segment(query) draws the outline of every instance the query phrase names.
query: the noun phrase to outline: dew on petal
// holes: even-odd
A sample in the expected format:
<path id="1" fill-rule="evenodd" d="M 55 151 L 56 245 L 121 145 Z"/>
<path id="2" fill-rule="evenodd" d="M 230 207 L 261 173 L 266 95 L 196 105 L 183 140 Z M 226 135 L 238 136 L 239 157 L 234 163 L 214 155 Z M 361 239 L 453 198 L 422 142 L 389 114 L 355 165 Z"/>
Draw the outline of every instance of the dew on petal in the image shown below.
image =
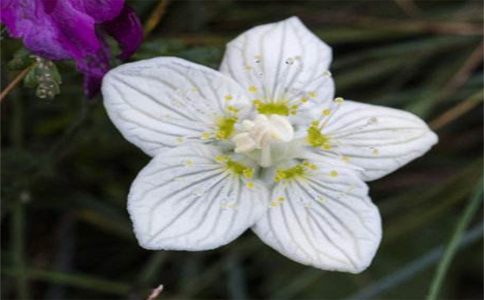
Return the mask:
<path id="1" fill-rule="evenodd" d="M 342 97 L 338 97 L 333 100 L 338 104 L 342 104 L 344 101 L 344 99 Z"/>
<path id="2" fill-rule="evenodd" d="M 294 63 L 294 59 L 292 58 L 288 58 L 285 63 L 290 66 L 291 65 L 295 64 Z"/>

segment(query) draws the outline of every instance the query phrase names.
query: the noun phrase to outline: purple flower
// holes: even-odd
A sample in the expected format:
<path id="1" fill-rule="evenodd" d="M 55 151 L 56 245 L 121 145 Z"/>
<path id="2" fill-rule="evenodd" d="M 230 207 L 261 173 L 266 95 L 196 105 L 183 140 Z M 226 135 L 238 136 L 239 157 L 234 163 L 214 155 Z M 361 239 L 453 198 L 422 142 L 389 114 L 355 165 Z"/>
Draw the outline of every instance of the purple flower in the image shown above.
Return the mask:
<path id="1" fill-rule="evenodd" d="M 56 60 L 67 59 L 76 59 L 78 70 L 84 74 L 84 92 L 89 97 L 93 97 L 99 90 L 104 75 L 110 68 L 110 50 L 106 41 L 106 35 L 111 35 L 119 44 L 122 52 L 118 57 L 122 59 L 127 59 L 135 52 L 142 40 L 143 31 L 139 20 L 133 10 L 124 4 L 124 0 L 1 0 L 0 21 L 9 29 L 11 37 L 22 38 L 26 47 L 33 52 L 43 57 Z"/>

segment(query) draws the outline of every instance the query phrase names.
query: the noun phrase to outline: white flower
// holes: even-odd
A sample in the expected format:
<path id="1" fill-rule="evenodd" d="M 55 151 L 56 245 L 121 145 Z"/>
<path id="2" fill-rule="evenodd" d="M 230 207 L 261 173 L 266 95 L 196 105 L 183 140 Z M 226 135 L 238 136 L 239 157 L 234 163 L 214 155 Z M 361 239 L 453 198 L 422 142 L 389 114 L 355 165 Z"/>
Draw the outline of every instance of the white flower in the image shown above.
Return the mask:
<path id="1" fill-rule="evenodd" d="M 250 227 L 266 243 L 284 255 L 298 262 L 323 269 L 359 273 L 372 261 L 381 239 L 381 222 L 378 210 L 369 198 L 366 181 L 378 179 L 421 155 L 437 142 L 437 137 L 420 118 L 408 112 L 334 98 L 334 84 L 328 69 L 331 59 L 331 49 L 307 29 L 298 18 L 294 17 L 281 22 L 254 27 L 229 43 L 219 72 L 178 58 L 164 57 L 123 65 L 109 72 L 103 83 L 104 102 L 109 116 L 125 138 L 154 158 L 140 173 L 131 187 L 128 206 L 138 240 L 144 248 L 172 250 L 207 250 L 229 243 Z"/>

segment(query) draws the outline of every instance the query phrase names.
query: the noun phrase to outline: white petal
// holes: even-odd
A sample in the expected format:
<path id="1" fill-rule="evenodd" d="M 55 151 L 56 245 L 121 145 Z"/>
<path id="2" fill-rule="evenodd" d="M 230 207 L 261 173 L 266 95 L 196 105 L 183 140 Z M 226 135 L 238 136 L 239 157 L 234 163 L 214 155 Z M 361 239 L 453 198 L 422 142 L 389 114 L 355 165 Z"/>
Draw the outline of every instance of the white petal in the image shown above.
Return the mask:
<path id="1" fill-rule="evenodd" d="M 198 145 L 194 147 L 183 146 L 161 152 L 142 170 L 132 185 L 129 196 L 128 209 L 133 223 L 136 236 L 141 246 L 148 249 L 181 250 L 190 250 L 194 251 L 212 249 L 229 243 L 241 234 L 257 220 L 267 209 L 268 191 L 257 182 L 252 182 L 253 186 L 249 188 L 241 177 L 228 171 L 222 163 L 216 161 L 215 157 L 221 153 L 213 147 L 205 145 Z"/>
<path id="2" fill-rule="evenodd" d="M 239 112 L 241 118 L 250 109 L 250 103 L 241 87 L 230 78 L 214 70 L 181 59 L 167 57 L 147 60 L 123 65 L 111 71 L 104 77 L 102 90 L 105 106 L 111 119 L 116 126 L 127 139 L 150 155 L 154 155 L 164 148 L 176 146 L 187 141 L 199 141 L 205 132 L 212 133 L 217 130 L 217 122 L 221 116 L 232 114 L 227 111 L 228 106 L 239 108 L 246 107 L 246 111 Z"/>
<path id="3" fill-rule="evenodd" d="M 253 228 L 254 232 L 266 243 L 282 254 L 300 263 L 322 269 L 358 273 L 368 267 L 373 258 L 381 240 L 381 222 L 379 212 L 368 196 L 368 189 L 365 183 L 354 174 L 344 169 L 323 166 L 319 165 L 318 170 L 309 172 L 302 178 L 295 178 L 279 182 L 272 191 L 272 198 L 271 207 L 265 217 L 261 218 Z"/>
<path id="4" fill-rule="evenodd" d="M 352 164 L 362 169 L 361 176 L 366 181 L 378 179 L 390 173 L 414 159 L 420 157 L 439 141 L 437 135 L 429 129 L 426 123 L 418 117 L 406 111 L 350 101 L 345 101 L 337 111 L 332 116 L 322 132 L 329 135 L 335 147 L 331 150 L 313 149 L 324 160 L 326 156 L 333 156 L 336 152 Z"/>
<path id="5" fill-rule="evenodd" d="M 296 16 L 284 21 L 258 26 L 242 34 L 228 44 L 225 55 L 220 68 L 221 72 L 232 77 L 246 89 L 252 92 L 253 98 L 263 102 L 275 102 L 289 100 L 291 105 L 300 104 L 299 111 L 307 111 L 319 103 L 334 99 L 334 84 L 328 71 L 332 56 L 331 48 L 308 30 Z M 299 101 L 303 98 L 308 98 L 304 105 Z"/>

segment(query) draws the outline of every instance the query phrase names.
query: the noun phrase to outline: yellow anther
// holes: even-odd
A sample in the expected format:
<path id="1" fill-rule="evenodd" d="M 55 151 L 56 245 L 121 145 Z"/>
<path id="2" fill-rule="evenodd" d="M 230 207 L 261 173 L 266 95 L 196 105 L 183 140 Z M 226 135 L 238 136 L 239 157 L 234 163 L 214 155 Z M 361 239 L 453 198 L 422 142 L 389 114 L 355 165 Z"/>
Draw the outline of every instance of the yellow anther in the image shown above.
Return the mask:
<path id="1" fill-rule="evenodd" d="M 344 102 L 344 99 L 340 97 L 336 97 L 334 101 L 338 104 L 340 104 Z"/>
<path id="2" fill-rule="evenodd" d="M 334 170 L 330 171 L 329 175 L 333 177 L 337 177 L 338 176 L 338 172 Z"/>
<path id="3" fill-rule="evenodd" d="M 314 91 L 310 91 L 309 93 L 308 91 L 308 95 L 310 98 L 314 98 L 317 97 L 317 93 Z"/>
<path id="4" fill-rule="evenodd" d="M 187 167 L 190 167 L 194 165 L 193 161 L 189 160 L 187 160 L 185 164 L 186 164 Z"/>
<path id="5" fill-rule="evenodd" d="M 260 101 L 256 99 L 256 100 L 253 101 L 253 104 L 256 106 L 258 106 L 262 103 Z"/>
<path id="6" fill-rule="evenodd" d="M 304 103 L 308 102 L 309 98 L 305 98 L 307 97 L 303 98 L 300 100 L 302 103 Z"/>
<path id="7" fill-rule="evenodd" d="M 343 156 L 342 159 L 344 162 L 349 162 L 350 161 L 350 157 L 348 156 Z"/>
<path id="8" fill-rule="evenodd" d="M 229 101 L 233 99 L 233 96 L 231 95 L 227 95 L 223 98 L 227 101 Z"/>
<path id="9" fill-rule="evenodd" d="M 313 164 L 312 164 L 308 167 L 312 170 L 317 170 L 317 166 Z"/>
<path id="10" fill-rule="evenodd" d="M 308 161 L 304 161 L 303 164 L 305 166 L 309 166 L 310 164 Z"/>
<path id="11" fill-rule="evenodd" d="M 379 149 L 375 148 L 372 149 L 372 154 L 377 155 L 379 154 Z"/>
<path id="12" fill-rule="evenodd" d="M 332 148 L 332 147 L 329 143 L 325 143 L 324 145 L 323 143 L 322 149 L 327 150 L 333 149 Z"/>
<path id="13" fill-rule="evenodd" d="M 311 126 L 316 127 L 319 125 L 319 121 L 313 121 L 312 123 L 311 121 Z"/>
<path id="14" fill-rule="evenodd" d="M 299 105 L 295 104 L 291 106 L 291 109 L 298 109 L 299 107 Z"/>
<path id="15" fill-rule="evenodd" d="M 246 187 L 249 188 L 253 188 L 254 187 L 254 183 L 251 181 L 250 181 L 246 183 Z"/>
<path id="16" fill-rule="evenodd" d="M 330 115 L 331 113 L 331 111 L 327 109 L 325 110 L 323 110 L 322 114 L 326 116 Z"/>
<path id="17" fill-rule="evenodd" d="M 285 198 L 284 197 L 280 197 L 276 200 L 280 202 L 286 201 L 285 200 Z"/>
<path id="18" fill-rule="evenodd" d="M 296 115 L 297 113 L 297 111 L 291 111 L 290 114 L 292 115 Z"/>
<path id="19" fill-rule="evenodd" d="M 254 93 L 258 90 L 257 89 L 255 86 L 250 86 L 248 89 L 249 92 Z"/>
<path id="20" fill-rule="evenodd" d="M 275 207 L 279 206 L 279 203 L 277 202 L 272 201 L 270 204 L 271 207 Z"/>

